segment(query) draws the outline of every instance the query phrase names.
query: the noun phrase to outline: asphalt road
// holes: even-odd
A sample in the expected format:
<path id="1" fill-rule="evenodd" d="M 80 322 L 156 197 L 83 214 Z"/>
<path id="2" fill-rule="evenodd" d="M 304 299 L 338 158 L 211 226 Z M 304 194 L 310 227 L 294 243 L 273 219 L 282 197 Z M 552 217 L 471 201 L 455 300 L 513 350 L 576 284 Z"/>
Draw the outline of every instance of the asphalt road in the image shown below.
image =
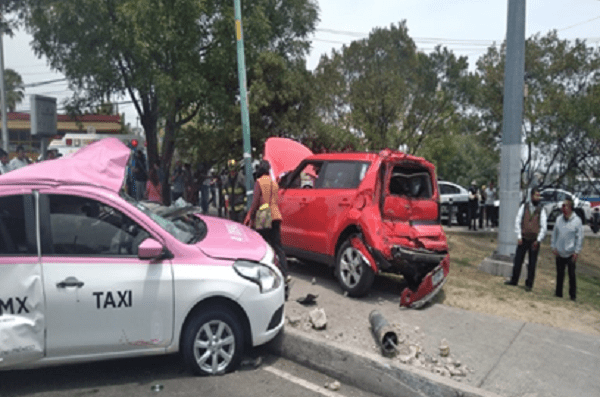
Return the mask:
<path id="1" fill-rule="evenodd" d="M 185 370 L 177 355 L 118 360 L 95 363 L 16 371 L 0 371 L 0 397 L 25 396 L 50 397 L 83 396 L 104 397 L 127 396 L 186 397 L 190 396 L 233 397 L 264 397 L 268 396 L 313 397 L 375 397 L 376 395 L 342 384 L 337 392 L 323 386 L 336 380 L 281 358 L 267 354 L 261 349 L 255 349 L 250 353 L 255 357 L 260 357 L 258 364 L 255 358 L 247 357 L 238 371 L 220 376 L 212 377 L 195 377 Z"/>

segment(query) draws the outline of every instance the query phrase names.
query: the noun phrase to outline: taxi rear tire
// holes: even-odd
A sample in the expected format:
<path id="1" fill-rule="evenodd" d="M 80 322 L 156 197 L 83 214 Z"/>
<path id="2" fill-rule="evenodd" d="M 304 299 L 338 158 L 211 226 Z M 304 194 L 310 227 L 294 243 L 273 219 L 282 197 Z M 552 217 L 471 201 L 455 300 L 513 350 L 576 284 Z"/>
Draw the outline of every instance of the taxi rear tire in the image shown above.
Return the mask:
<path id="1" fill-rule="evenodd" d="M 240 361 L 244 347 L 242 326 L 234 313 L 228 308 L 224 306 L 216 306 L 200 311 L 189 321 L 184 330 L 181 349 L 183 358 L 186 365 L 194 374 L 206 376 L 224 374 L 236 368 Z"/>
<path id="2" fill-rule="evenodd" d="M 363 258 L 359 251 L 352 246 L 349 237 L 340 247 L 336 259 L 336 265 L 335 270 L 336 276 L 343 290 L 347 292 L 349 296 L 356 297 L 360 297 L 366 295 L 369 291 L 374 281 L 374 273 L 371 267 Z"/>

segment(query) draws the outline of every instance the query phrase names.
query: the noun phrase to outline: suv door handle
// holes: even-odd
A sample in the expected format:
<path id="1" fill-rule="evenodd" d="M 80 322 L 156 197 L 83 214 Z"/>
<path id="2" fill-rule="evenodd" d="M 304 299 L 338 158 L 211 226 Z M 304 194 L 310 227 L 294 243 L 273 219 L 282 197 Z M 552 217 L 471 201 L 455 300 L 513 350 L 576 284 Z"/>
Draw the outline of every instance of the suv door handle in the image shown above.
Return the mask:
<path id="1" fill-rule="evenodd" d="M 337 204 L 340 206 L 349 206 L 350 204 L 350 203 L 348 199 L 345 199 L 341 201 Z"/>
<path id="2" fill-rule="evenodd" d="M 78 280 L 77 278 L 73 277 L 69 277 L 64 280 L 56 284 L 57 288 L 75 287 L 79 288 L 83 287 L 84 283 Z"/>

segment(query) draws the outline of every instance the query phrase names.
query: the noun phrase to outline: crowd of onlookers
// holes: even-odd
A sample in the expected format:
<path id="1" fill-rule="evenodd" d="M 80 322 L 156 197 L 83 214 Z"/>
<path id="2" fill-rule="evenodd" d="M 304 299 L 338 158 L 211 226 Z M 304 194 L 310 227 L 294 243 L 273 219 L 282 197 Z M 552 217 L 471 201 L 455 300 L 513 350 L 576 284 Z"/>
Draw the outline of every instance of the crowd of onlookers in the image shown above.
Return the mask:
<path id="1" fill-rule="evenodd" d="M 4 149 L 0 148 L 0 175 L 26 166 L 33 163 L 33 162 L 27 155 L 23 146 L 19 145 L 16 149 L 15 155 L 11 160 L 9 154 Z M 46 156 L 43 160 L 49 160 L 61 157 L 56 149 L 51 149 L 47 151 Z"/>
<path id="2" fill-rule="evenodd" d="M 191 164 L 176 161 L 173 171 L 170 176 L 170 200 L 172 204 L 181 198 L 192 205 L 200 205 L 203 213 L 207 214 L 209 205 L 218 206 L 217 191 L 221 179 L 211 170 L 206 170 L 200 166 L 193 170 Z M 154 162 L 150 167 L 142 150 L 136 150 L 127 167 L 126 192 L 138 200 L 147 200 L 165 205 L 163 198 L 163 187 L 165 183 L 165 173 L 159 161 Z"/>

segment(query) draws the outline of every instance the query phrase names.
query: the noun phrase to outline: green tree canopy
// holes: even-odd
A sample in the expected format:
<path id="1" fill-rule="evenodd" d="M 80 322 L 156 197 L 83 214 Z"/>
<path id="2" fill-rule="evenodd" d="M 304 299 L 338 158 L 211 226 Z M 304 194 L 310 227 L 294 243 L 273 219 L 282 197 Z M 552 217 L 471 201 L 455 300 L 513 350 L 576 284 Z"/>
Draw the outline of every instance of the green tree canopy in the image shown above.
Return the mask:
<path id="1" fill-rule="evenodd" d="M 5 69 L 4 74 L 6 97 L 7 107 L 9 112 L 15 112 L 17 104 L 20 104 L 24 98 L 24 89 L 23 82 L 21 76 L 17 72 L 12 69 Z"/>
<path id="2" fill-rule="evenodd" d="M 522 134 L 526 152 L 521 168 L 528 185 L 535 177 L 540 185 L 573 185 L 578 177 L 597 178 L 600 155 L 600 123 L 598 106 L 600 99 L 600 52 L 580 40 L 572 41 L 559 39 L 555 31 L 544 36 L 536 35 L 526 40 L 525 63 L 525 94 Z M 482 117 L 483 126 L 491 138 L 500 143 L 502 130 L 502 101 L 505 55 L 505 45 L 498 49 L 492 48 L 478 61 L 477 70 L 481 83 L 476 103 Z"/>
<path id="3" fill-rule="evenodd" d="M 219 132 L 226 121 L 233 126 L 232 106 L 238 96 L 236 48 L 233 2 L 227 0 L 27 0 L 28 7 L 27 25 L 34 37 L 34 49 L 38 55 L 45 55 L 53 68 L 65 74 L 76 94 L 71 103 L 74 108 L 88 107 L 101 102 L 111 95 L 122 95 L 130 98 L 138 113 L 146 134 L 149 161 L 158 159 L 157 144 L 158 121 L 163 120 L 164 134 L 161 157 L 164 165 L 169 168 L 180 129 L 201 112 L 210 117 L 219 122 Z M 302 58 L 309 48 L 307 37 L 314 29 L 317 18 L 317 5 L 311 0 L 257 0 L 252 2 L 244 2 L 242 7 L 246 61 L 250 71 L 263 51 L 272 51 L 287 61 Z"/>

